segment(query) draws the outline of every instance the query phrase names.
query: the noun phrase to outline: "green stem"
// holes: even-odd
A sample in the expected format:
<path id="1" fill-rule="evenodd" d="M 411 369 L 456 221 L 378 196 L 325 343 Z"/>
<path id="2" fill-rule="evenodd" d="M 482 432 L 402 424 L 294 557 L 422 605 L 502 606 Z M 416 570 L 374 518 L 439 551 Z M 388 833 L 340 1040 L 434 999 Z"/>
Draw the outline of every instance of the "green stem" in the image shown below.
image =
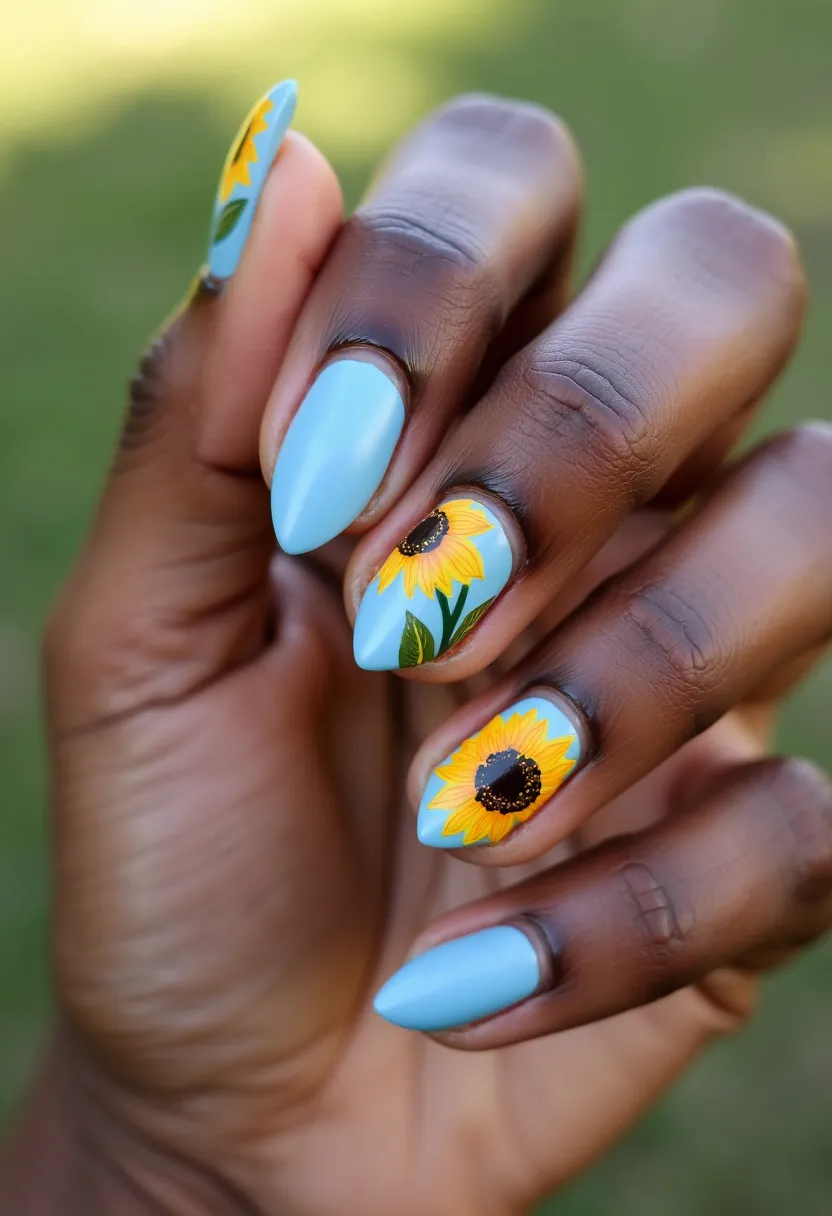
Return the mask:
<path id="1" fill-rule="evenodd" d="M 442 634 L 438 654 L 442 654 L 448 647 L 461 614 L 470 589 L 469 584 L 463 584 L 453 610 L 451 610 L 447 597 L 437 589 L 436 593 L 442 618 Z"/>

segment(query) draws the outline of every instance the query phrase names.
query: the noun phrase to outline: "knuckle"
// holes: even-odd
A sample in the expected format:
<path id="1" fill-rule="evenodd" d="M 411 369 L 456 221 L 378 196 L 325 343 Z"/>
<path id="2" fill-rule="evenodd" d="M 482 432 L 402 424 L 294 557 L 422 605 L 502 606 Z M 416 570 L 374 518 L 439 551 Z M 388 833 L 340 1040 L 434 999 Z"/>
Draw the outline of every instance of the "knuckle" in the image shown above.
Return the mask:
<path id="1" fill-rule="evenodd" d="M 657 385 L 648 383 L 615 357 L 584 350 L 550 354 L 542 350 L 527 357 L 521 356 L 520 375 L 524 392 L 524 414 L 539 438 L 571 443 L 579 463 L 595 463 L 617 474 L 626 473 L 628 487 L 636 503 L 649 491 L 654 463 L 656 419 L 664 413 Z"/>
<path id="2" fill-rule="evenodd" d="M 767 767 L 768 798 L 783 826 L 788 848 L 789 869 L 795 897 L 800 901 L 810 901 L 827 896 L 832 888 L 832 785 L 824 772 L 808 761 L 796 757 L 771 762 Z"/>
<path id="3" fill-rule="evenodd" d="M 485 252 L 462 216 L 456 214 L 452 200 L 432 201 L 433 213 L 429 222 L 418 217 L 415 206 L 413 211 L 404 206 L 376 206 L 367 208 L 361 213 L 360 222 L 363 231 L 373 244 L 376 256 L 402 262 L 412 271 L 448 269 L 461 278 L 476 278 L 482 273 L 486 260 Z"/>
<path id="4" fill-rule="evenodd" d="M 160 415 L 160 406 L 169 388 L 169 376 L 175 327 L 170 327 L 155 337 L 142 355 L 128 386 L 128 404 L 120 440 L 120 450 L 126 453 L 144 445 L 155 429 Z"/>
<path id="5" fill-rule="evenodd" d="M 686 937 L 689 926 L 687 917 L 680 916 L 666 886 L 660 882 L 652 869 L 642 861 L 630 861 L 620 868 L 619 877 L 624 885 L 635 921 L 642 933 L 644 940 L 652 950 L 664 951 L 676 943 L 681 943 Z"/>
<path id="6" fill-rule="evenodd" d="M 670 585 L 653 582 L 629 588 L 625 593 L 618 616 L 624 636 L 618 635 L 617 644 L 626 655 L 635 661 L 657 691 L 693 716 L 695 730 L 699 731 L 711 724 L 712 717 L 705 709 L 708 691 L 718 683 L 727 658 L 721 651 L 715 632 L 706 614 L 689 595 Z"/>
<path id="7" fill-rule="evenodd" d="M 474 308 L 479 319 L 485 319 L 495 334 L 504 321 L 504 311 L 499 284 L 487 253 L 458 204 L 451 197 L 409 198 L 397 204 L 368 206 L 352 222 L 360 228 L 360 243 L 365 254 L 391 274 L 405 279 L 415 294 L 427 291 L 431 299 L 445 305 L 444 313 L 469 317 Z M 419 218 L 420 213 L 430 215 L 430 220 Z"/>
<path id="8" fill-rule="evenodd" d="M 677 976 L 694 922 L 692 913 L 680 905 L 678 898 L 661 879 L 651 865 L 636 857 L 621 866 L 613 877 L 620 893 L 619 899 L 629 928 L 628 936 L 636 956 L 636 968 L 643 999 L 654 999 L 665 995 L 677 986 Z"/>

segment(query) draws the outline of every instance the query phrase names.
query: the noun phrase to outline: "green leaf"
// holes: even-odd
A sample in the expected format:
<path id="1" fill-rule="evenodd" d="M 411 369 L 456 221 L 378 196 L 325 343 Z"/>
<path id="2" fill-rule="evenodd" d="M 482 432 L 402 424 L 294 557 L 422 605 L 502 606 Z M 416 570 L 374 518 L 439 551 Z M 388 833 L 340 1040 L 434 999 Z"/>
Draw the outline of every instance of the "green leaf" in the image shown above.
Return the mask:
<path id="1" fill-rule="evenodd" d="M 492 597 L 470 611 L 464 618 L 459 626 L 454 633 L 448 645 L 447 649 L 449 649 L 461 641 L 475 626 L 494 601 L 494 597 Z"/>
<path id="2" fill-rule="evenodd" d="M 424 623 L 407 610 L 406 615 L 406 623 L 402 633 L 399 651 L 399 667 L 403 668 L 415 666 L 433 659 L 435 650 L 433 636 Z"/>
<path id="3" fill-rule="evenodd" d="M 214 244 L 218 243 L 227 238 L 237 225 L 241 216 L 249 201 L 247 198 L 238 198 L 226 204 L 219 216 L 213 239 Z"/>

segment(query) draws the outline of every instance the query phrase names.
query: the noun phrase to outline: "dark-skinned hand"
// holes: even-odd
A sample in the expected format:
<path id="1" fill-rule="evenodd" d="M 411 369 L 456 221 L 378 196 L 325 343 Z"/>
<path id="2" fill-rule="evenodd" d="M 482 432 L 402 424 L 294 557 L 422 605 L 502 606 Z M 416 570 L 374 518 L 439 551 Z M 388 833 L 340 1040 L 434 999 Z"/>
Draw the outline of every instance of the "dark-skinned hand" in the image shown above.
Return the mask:
<path id="1" fill-rule="evenodd" d="M 12 1177 L 17 1213 L 101 1211 L 256 1213 L 262 1216 L 514 1216 L 587 1166 L 633 1123 L 713 1037 L 734 1029 L 751 1013 L 760 975 L 823 932 L 832 920 L 832 799 L 827 779 L 804 761 L 766 756 L 775 705 L 818 656 L 832 627 L 832 429 L 817 423 L 773 438 L 733 463 L 729 454 L 797 343 L 805 297 L 795 242 L 778 223 L 732 197 L 700 189 L 665 198 L 626 223 L 586 286 L 573 299 L 568 278 L 581 203 L 581 172 L 570 136 L 540 108 L 489 98 L 461 98 L 434 114 L 400 146 L 346 224 L 334 172 L 304 138 L 289 134 L 271 171 L 234 277 L 205 281 L 152 346 L 133 383 L 126 429 L 87 544 L 51 619 L 46 646 L 55 818 L 55 974 L 62 1025 L 19 1143 L 23 1161 L 46 1109 L 64 1111 L 83 1168 L 49 1209 L 45 1182 Z M 275 555 L 268 489 L 289 422 L 322 366 L 349 357 L 385 372 L 405 402 L 405 423 L 378 491 L 340 538 L 312 555 Z M 511 573 L 492 606 L 448 651 L 402 673 L 362 670 L 353 659 L 350 623 L 377 572 L 440 506 L 463 498 L 487 507 L 506 537 Z M 495 839 L 448 849 L 419 843 L 414 812 L 434 768 L 533 689 L 570 722 L 581 753 L 561 788 L 515 820 L 479 801 Z M 372 1010 L 373 995 L 411 954 L 495 925 L 513 925 L 537 956 L 539 983 L 512 1007 L 425 1035 L 392 1025 Z"/>

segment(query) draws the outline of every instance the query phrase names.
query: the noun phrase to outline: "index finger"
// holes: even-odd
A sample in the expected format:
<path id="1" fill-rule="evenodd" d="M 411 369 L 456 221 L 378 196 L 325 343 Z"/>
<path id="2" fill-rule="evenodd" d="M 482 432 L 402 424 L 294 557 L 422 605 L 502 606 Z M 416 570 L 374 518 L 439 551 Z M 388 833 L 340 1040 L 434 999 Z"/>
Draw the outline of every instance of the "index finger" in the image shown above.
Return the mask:
<path id="1" fill-rule="evenodd" d="M 343 230 L 312 293 L 275 386 L 262 428 L 261 462 L 272 487 L 273 523 L 283 549 L 294 554 L 316 548 L 349 527 L 363 530 L 383 516 L 424 465 L 463 400 L 491 342 L 501 330 L 511 310 L 573 240 L 580 192 L 580 172 L 573 144 L 553 115 L 533 105 L 472 96 L 445 106 L 414 132 L 390 161 L 359 210 Z"/>

